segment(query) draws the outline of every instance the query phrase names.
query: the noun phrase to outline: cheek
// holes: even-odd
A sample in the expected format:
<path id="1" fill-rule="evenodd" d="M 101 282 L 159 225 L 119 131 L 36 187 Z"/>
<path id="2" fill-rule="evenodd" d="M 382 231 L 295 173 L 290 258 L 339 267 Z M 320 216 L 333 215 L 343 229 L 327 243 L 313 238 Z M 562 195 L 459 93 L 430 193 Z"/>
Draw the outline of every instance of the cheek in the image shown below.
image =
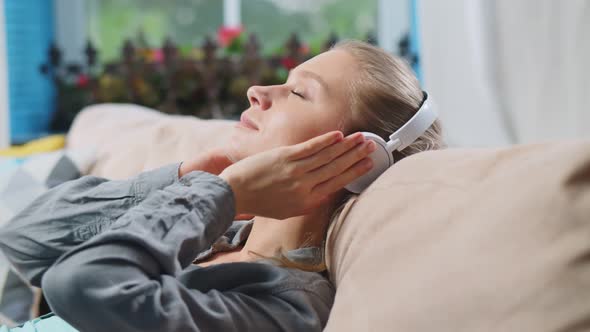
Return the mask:
<path id="1" fill-rule="evenodd" d="M 287 116 L 277 116 L 272 119 L 272 122 L 264 133 L 267 139 L 274 142 L 273 147 L 291 145 L 300 143 L 333 130 L 339 130 L 339 123 L 332 117 L 325 116 L 328 114 L 321 114 L 324 116 L 318 116 L 316 113 L 306 116 L 291 117 Z"/>
<path id="2" fill-rule="evenodd" d="M 233 129 L 229 147 L 228 145 L 230 155 L 236 159 L 233 160 L 240 160 L 247 157 L 276 147 L 294 145 L 334 130 L 342 130 L 342 114 L 337 112 L 330 113 L 325 110 L 303 110 L 287 112 L 277 112 L 266 118 L 264 122 L 264 129 L 260 132 L 250 131 L 237 128 Z"/>
<path id="3" fill-rule="evenodd" d="M 233 128 L 230 133 L 230 137 L 225 147 L 230 159 L 234 161 L 238 161 L 262 151 L 263 151 L 260 143 L 261 139 L 259 133 L 252 131 L 246 130 L 242 128 Z"/>

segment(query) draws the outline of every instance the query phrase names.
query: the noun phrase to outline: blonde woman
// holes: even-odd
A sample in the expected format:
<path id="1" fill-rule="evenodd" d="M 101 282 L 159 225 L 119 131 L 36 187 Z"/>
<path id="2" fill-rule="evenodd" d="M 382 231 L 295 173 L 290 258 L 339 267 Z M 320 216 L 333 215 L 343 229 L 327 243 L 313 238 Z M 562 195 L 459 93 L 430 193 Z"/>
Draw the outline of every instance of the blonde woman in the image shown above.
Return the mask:
<path id="1" fill-rule="evenodd" d="M 286 83 L 277 86 L 251 87 L 248 92 L 250 107 L 233 130 L 231 144 L 222 149 L 206 153 L 187 161 L 142 174 L 128 181 L 113 181 L 92 177 L 85 177 L 56 187 L 37 200 L 0 232 L 0 247 L 18 271 L 34 285 L 41 287 L 54 315 L 28 323 L 24 328 L 53 331 L 321 331 L 327 322 L 335 291 L 325 273 L 323 248 L 326 232 L 335 212 L 351 196 L 342 187 L 371 168 L 370 154 L 376 147 L 356 131 L 371 131 L 385 139 L 413 116 L 423 103 L 423 93 L 415 77 L 405 64 L 378 48 L 361 42 L 343 42 L 292 70 Z M 397 160 L 413 153 L 443 147 L 438 120 L 415 142 L 395 156 Z M 249 221 L 233 221 L 236 216 L 254 215 Z"/>

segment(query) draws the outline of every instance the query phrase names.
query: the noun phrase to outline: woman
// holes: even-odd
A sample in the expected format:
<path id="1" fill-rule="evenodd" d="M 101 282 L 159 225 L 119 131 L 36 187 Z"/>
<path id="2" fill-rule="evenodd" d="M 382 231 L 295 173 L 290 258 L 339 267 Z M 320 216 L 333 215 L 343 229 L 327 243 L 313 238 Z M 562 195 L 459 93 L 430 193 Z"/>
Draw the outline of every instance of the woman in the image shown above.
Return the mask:
<path id="1" fill-rule="evenodd" d="M 359 42 L 345 42 L 293 69 L 286 83 L 278 86 L 252 87 L 248 92 L 250 106 L 232 133 L 232 143 L 223 149 L 211 152 L 184 163 L 141 174 L 129 181 L 115 181 L 86 177 L 55 188 L 37 200 L 0 233 L 0 246 L 21 274 L 34 285 L 41 286 L 52 309 L 63 321 L 54 316 L 44 321 L 83 331 L 212 331 L 251 330 L 319 331 L 325 326 L 335 291 L 323 274 L 323 241 L 332 216 L 348 197 L 342 187 L 371 167 L 366 157 L 375 147 L 356 133 L 343 138 L 336 131 L 348 134 L 359 131 L 371 131 L 385 138 L 409 120 L 422 103 L 422 92 L 416 79 L 405 65 L 378 48 Z M 395 158 L 442 146 L 439 125 L 437 121 L 425 134 Z M 235 213 L 257 215 L 252 221 L 231 223 Z"/>

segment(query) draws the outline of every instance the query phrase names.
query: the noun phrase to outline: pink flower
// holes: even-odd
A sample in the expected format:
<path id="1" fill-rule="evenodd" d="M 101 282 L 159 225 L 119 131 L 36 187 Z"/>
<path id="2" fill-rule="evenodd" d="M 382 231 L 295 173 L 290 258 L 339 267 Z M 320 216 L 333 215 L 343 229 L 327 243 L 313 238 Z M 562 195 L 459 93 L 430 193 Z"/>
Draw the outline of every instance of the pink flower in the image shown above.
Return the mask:
<path id="1" fill-rule="evenodd" d="M 155 63 L 162 63 L 164 60 L 164 54 L 162 50 L 162 49 L 159 48 L 157 49 L 152 50 L 152 58 Z"/>
<path id="2" fill-rule="evenodd" d="M 230 45 L 232 41 L 240 35 L 244 30 L 242 26 L 236 27 L 223 27 L 223 26 L 219 28 L 218 33 L 218 40 L 219 44 L 223 47 Z"/>

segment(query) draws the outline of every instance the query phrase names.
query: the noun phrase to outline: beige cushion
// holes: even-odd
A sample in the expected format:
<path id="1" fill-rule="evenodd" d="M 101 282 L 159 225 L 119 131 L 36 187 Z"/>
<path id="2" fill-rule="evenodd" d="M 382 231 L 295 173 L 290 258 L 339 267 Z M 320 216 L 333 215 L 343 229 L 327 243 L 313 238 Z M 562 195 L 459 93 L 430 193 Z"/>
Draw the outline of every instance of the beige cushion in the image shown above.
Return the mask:
<path id="1" fill-rule="evenodd" d="M 422 153 L 406 159 L 393 167 L 375 182 L 331 228 L 328 239 L 328 265 L 338 290 L 326 331 L 513 331 L 517 332 L 572 331 L 590 331 L 590 141 L 515 147 L 507 149 L 452 150 Z"/>
<path id="2" fill-rule="evenodd" d="M 156 168 L 169 163 L 181 161 L 207 149 L 223 145 L 228 136 L 227 134 L 235 122 L 223 120 L 202 120 L 195 117 L 183 116 L 171 116 L 140 106 L 129 104 L 101 104 L 85 108 L 76 118 L 67 137 L 67 144 L 69 148 L 85 148 L 92 147 L 96 148 L 98 161 L 91 170 L 89 174 L 114 179 L 122 179 L 135 175 L 142 171 Z"/>

